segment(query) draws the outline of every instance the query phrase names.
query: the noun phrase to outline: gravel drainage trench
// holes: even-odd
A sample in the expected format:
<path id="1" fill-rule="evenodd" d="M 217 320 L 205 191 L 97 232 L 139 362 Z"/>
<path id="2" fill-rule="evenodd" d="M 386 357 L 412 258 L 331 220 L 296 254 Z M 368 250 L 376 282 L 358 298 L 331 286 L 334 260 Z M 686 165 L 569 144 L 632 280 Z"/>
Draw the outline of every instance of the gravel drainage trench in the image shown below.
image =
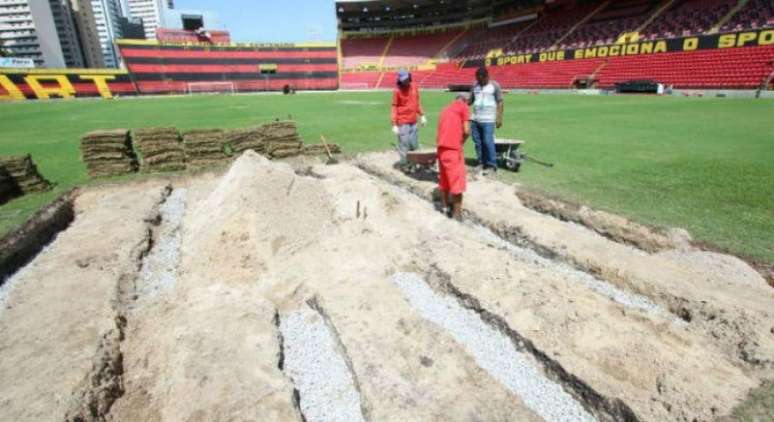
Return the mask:
<path id="1" fill-rule="evenodd" d="M 468 210 L 464 210 L 465 214 L 465 225 L 479 234 L 481 238 L 496 247 L 507 251 L 517 260 L 523 262 L 529 262 L 562 275 L 567 279 L 583 285 L 590 290 L 626 307 L 669 320 L 676 324 L 686 324 L 683 320 L 666 309 L 653 302 L 644 296 L 623 290 L 610 282 L 599 278 L 556 257 L 556 254 L 537 245 L 525 238 L 514 238 L 515 234 L 507 236 L 499 234 L 492 230 L 490 224 Z M 434 199 L 428 198 L 425 194 L 366 165 L 361 164 L 357 167 L 375 178 L 385 182 L 394 189 L 399 192 L 413 196 L 432 203 L 438 206 Z"/>
<path id="2" fill-rule="evenodd" d="M 138 297 L 155 297 L 161 292 L 170 289 L 174 284 L 177 278 L 177 267 L 180 259 L 181 247 L 181 225 L 186 208 L 187 189 L 178 188 L 172 190 L 159 207 L 157 221 L 154 221 L 151 249 L 143 260 L 136 286 L 136 293 Z"/>
<path id="3" fill-rule="evenodd" d="M 547 378 L 532 357 L 517 349 L 511 339 L 487 323 L 475 312 L 464 307 L 453 297 L 438 295 L 419 275 L 412 273 L 396 273 L 392 279 L 412 306 L 426 319 L 446 330 L 454 339 L 463 345 L 474 358 L 477 364 L 524 401 L 526 405 L 546 421 L 568 421 L 579 422 L 596 420 L 575 398 L 564 390 L 561 385 Z"/>
<path id="4" fill-rule="evenodd" d="M 346 353 L 335 331 L 314 300 L 294 311 L 278 317 L 278 326 L 281 338 L 280 368 L 292 381 L 295 387 L 296 403 L 305 422 L 352 422 L 365 421 L 364 410 L 355 377 L 348 364 Z"/>
<path id="5" fill-rule="evenodd" d="M 576 269 L 565 263 L 548 259 L 529 248 L 518 246 L 499 236 L 483 225 L 468 221 L 464 224 L 473 229 L 486 241 L 496 247 L 508 252 L 517 260 L 524 262 L 531 262 L 543 268 L 550 268 L 554 273 L 558 273 L 568 280 L 581 284 L 593 291 L 613 301 L 626 307 L 669 320 L 676 324 L 685 325 L 684 321 L 642 295 L 626 291 L 607 281 L 598 278 L 586 272 Z"/>

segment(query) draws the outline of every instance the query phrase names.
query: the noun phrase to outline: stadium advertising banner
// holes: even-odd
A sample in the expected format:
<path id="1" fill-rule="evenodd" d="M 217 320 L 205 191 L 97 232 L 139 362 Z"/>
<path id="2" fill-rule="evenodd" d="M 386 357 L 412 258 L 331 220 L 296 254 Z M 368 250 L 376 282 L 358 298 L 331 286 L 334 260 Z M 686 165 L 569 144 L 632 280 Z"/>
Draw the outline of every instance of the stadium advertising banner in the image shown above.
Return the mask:
<path id="1" fill-rule="evenodd" d="M 466 62 L 465 67 L 513 65 L 540 62 L 613 57 L 654 54 L 672 52 L 686 52 L 698 50 L 774 45 L 774 29 L 749 31 L 733 33 L 717 34 L 649 41 L 641 41 L 629 43 L 564 50 L 556 50 L 530 54 L 502 55 L 474 61 Z"/>
<path id="2" fill-rule="evenodd" d="M 0 69 L 0 101 L 9 100 L 42 99 L 58 98 L 93 97 L 112 98 L 116 95 L 137 95 L 137 91 L 126 71 L 112 69 L 108 70 L 104 69 Z"/>

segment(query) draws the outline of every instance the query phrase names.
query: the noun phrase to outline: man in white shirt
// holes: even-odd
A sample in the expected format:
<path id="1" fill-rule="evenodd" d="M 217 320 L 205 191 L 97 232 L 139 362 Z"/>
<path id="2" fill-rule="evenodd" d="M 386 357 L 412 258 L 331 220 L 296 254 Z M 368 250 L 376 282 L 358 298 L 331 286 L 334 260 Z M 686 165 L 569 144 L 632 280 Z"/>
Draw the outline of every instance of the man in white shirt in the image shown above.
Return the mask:
<path id="1" fill-rule="evenodd" d="M 474 142 L 480 169 L 486 174 L 497 172 L 494 129 L 502 127 L 504 107 L 501 88 L 497 82 L 490 81 L 487 67 L 480 67 L 476 73 L 477 83 L 472 87 L 469 102 L 473 107 L 471 122 L 471 135 Z"/>

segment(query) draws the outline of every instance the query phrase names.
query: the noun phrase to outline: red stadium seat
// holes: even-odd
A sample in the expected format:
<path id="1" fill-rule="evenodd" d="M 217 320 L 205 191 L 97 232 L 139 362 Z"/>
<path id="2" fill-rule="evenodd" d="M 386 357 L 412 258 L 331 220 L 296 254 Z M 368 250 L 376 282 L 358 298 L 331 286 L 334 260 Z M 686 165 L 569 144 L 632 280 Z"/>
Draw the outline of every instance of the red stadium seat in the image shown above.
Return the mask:
<path id="1" fill-rule="evenodd" d="M 447 29 L 443 32 L 415 35 L 380 36 L 376 38 L 341 41 L 345 69 L 354 69 L 360 64 L 382 64 L 382 68 L 414 67 L 436 57 L 451 61 L 448 65 L 441 65 L 434 71 L 414 71 L 414 81 L 424 88 L 445 88 L 449 85 L 472 83 L 474 69 L 459 66 L 471 61 L 480 62 L 494 49 L 507 56 L 541 53 L 552 47 L 562 50 L 614 44 L 621 35 L 639 30 L 640 39 L 649 40 L 699 35 L 719 26 L 721 31 L 736 31 L 774 27 L 774 3 L 770 0 L 753 0 L 743 3 L 738 0 L 675 0 L 670 3 L 660 0 L 620 0 L 622 1 L 549 4 L 521 15 L 510 10 L 504 20 L 499 18 L 492 21 L 505 22 L 524 17 L 521 21 L 492 26 L 488 23 L 480 21 L 467 28 Z M 506 88 L 569 88 L 578 79 L 594 79 L 600 87 L 611 88 L 617 82 L 635 79 L 650 79 L 679 88 L 714 88 L 755 89 L 771 73 L 774 60 L 774 46 L 765 46 L 664 53 L 589 59 L 564 60 L 491 67 L 492 76 Z M 345 73 L 342 77 L 342 87 L 390 88 L 395 76 L 391 73 L 369 72 L 365 73 Z"/>

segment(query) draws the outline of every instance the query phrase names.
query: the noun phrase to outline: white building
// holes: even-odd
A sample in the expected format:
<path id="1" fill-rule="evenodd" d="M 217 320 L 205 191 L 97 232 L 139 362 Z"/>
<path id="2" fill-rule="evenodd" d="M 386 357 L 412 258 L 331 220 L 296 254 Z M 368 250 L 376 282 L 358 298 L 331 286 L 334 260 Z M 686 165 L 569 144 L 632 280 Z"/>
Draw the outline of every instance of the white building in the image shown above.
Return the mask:
<path id="1" fill-rule="evenodd" d="M 34 60 L 37 66 L 56 68 L 65 68 L 66 64 L 50 5 L 49 0 L 0 0 L 0 38 L 2 42 L 4 51 L 13 57 L 30 58 Z"/>
<path id="2" fill-rule="evenodd" d="M 148 39 L 156 39 L 156 29 L 165 25 L 165 11 L 174 7 L 172 0 L 124 0 L 126 6 L 125 10 L 128 17 L 143 19 L 145 34 Z"/>
<path id="3" fill-rule="evenodd" d="M 112 68 L 119 67 L 120 61 L 117 49 L 114 41 L 122 37 L 122 32 L 121 17 L 123 16 L 119 0 L 91 0 L 91 7 L 102 54 L 104 65 Z"/>

